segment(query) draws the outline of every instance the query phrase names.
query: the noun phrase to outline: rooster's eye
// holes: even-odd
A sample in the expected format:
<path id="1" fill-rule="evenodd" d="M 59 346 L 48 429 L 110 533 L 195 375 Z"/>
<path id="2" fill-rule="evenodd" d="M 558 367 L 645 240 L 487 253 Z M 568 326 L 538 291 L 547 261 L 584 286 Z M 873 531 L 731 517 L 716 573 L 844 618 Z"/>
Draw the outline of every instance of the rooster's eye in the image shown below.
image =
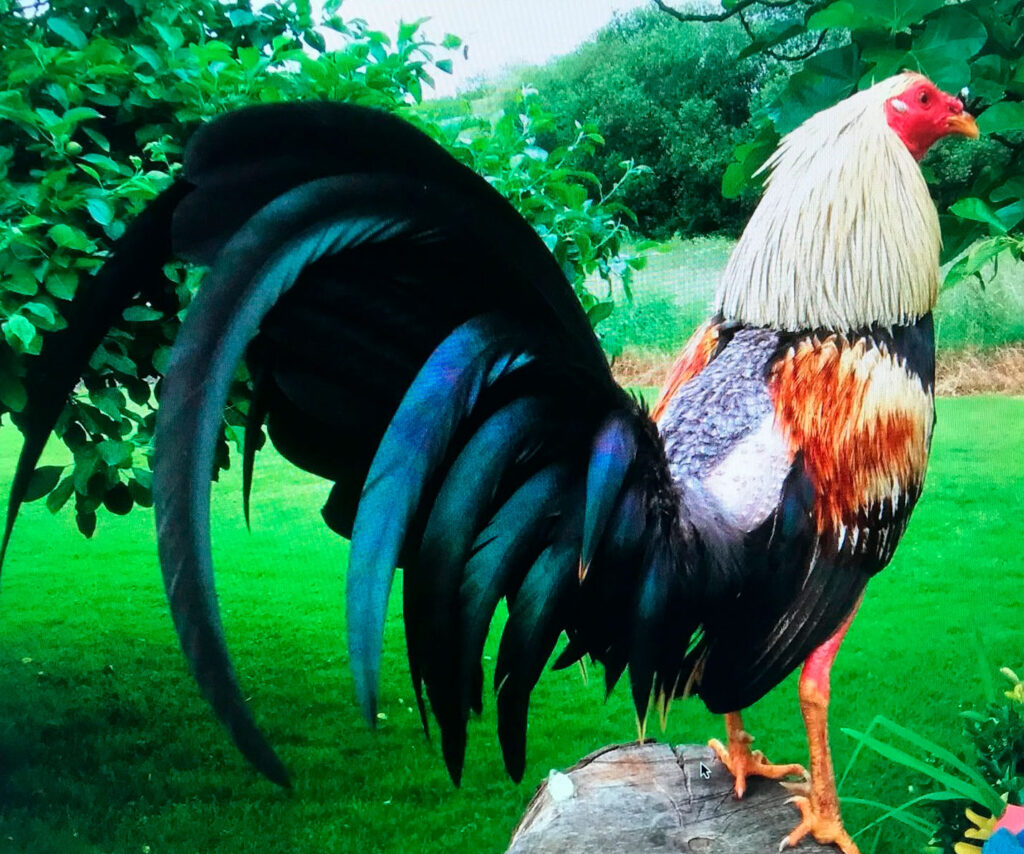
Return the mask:
<path id="1" fill-rule="evenodd" d="M 926 107 L 929 103 L 929 94 L 925 91 L 921 91 L 918 97 L 919 102 Z"/>

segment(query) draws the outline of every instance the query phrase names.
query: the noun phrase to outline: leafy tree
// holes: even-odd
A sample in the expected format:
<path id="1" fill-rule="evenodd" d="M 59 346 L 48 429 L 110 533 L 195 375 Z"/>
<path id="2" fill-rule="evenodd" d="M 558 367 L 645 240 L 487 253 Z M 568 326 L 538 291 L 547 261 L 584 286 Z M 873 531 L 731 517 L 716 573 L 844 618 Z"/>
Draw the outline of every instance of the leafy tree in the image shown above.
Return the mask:
<path id="1" fill-rule="evenodd" d="M 757 137 L 736 147 L 722 184 L 725 195 L 734 195 L 755 182 L 754 175 L 781 137 L 813 113 L 904 68 L 921 71 L 948 92 L 970 86 L 969 108 L 977 117 L 984 136 L 980 143 L 960 142 L 937 148 L 922 164 L 940 205 L 944 242 L 943 261 L 962 256 L 948 273 L 947 283 L 978 275 L 1003 254 L 1022 260 L 1024 253 L 1024 0 L 724 0 L 719 11 L 696 11 L 673 6 L 666 0 L 652 0 L 665 12 L 682 23 L 739 21 L 751 40 L 744 54 L 780 56 L 780 52 L 804 48 L 801 64 L 779 93 L 754 115 Z"/>
<path id="2" fill-rule="evenodd" d="M 473 118 L 440 123 L 415 108 L 434 74 L 451 71 L 451 60 L 434 56 L 460 46 L 454 35 L 435 45 L 421 35 L 418 22 L 402 23 L 394 39 L 359 20 L 344 21 L 336 15 L 340 0 L 328 1 L 322 26 L 333 31 L 339 46 L 328 49 L 305 0 L 280 0 L 266 4 L 193 0 L 170 5 L 152 0 L 119 0 L 87 5 L 75 0 L 0 2 L 0 372 L 0 413 L 9 412 L 16 424 L 26 396 L 23 380 L 27 363 L 45 346 L 46 334 L 66 326 L 65 312 L 81 280 L 97 270 L 128 221 L 178 174 L 184 143 L 199 123 L 245 104 L 310 98 L 342 100 L 402 113 L 491 180 L 533 223 L 565 268 L 594 324 L 610 311 L 609 295 L 592 293 L 584 281 L 596 273 L 607 277 L 642 262 L 620 251 L 626 234 L 618 208 L 578 163 L 602 142 L 594 126 L 581 123 L 571 144 L 547 153 L 536 138 L 550 120 L 532 92 L 522 93 L 510 113 L 493 123 Z M 80 530 L 92 534 L 100 505 L 117 514 L 151 503 L 149 460 L 161 375 L 182 316 L 199 281 L 200 271 L 175 264 L 167 266 L 168 299 L 159 305 L 140 302 L 129 307 L 92 358 L 82 384 L 61 415 L 56 431 L 73 456 L 72 467 L 46 466 L 36 471 L 29 498 L 46 498 L 53 512 L 72 501 Z M 242 369 L 231 392 L 217 466 L 229 465 L 229 440 L 240 444 L 248 401 L 248 379 Z"/>
<path id="3" fill-rule="evenodd" d="M 785 73 L 776 60 L 759 56 L 735 60 L 747 41 L 742 29 L 736 22 L 717 27 L 696 23 L 678 26 L 664 16 L 648 10 L 617 18 L 591 42 L 549 66 L 527 72 L 549 109 L 558 116 L 555 136 L 564 139 L 572 134 L 572 119 L 585 118 L 599 126 L 607 144 L 593 154 L 586 164 L 605 184 L 613 181 L 621 163 L 632 161 L 650 166 L 650 171 L 626 191 L 623 201 L 637 213 L 642 232 L 654 236 L 740 230 L 756 200 L 754 192 L 723 198 L 720 181 L 735 147 L 751 140 L 757 130 L 750 127 L 751 112 L 784 83 Z"/>
<path id="4" fill-rule="evenodd" d="M 631 186 L 651 171 L 630 161 L 620 163 L 606 184 L 579 164 L 593 158 L 606 141 L 594 122 L 573 122 L 573 136 L 564 144 L 545 149 L 541 137 L 550 137 L 557 117 L 544 107 L 535 88 L 524 86 L 494 123 L 471 118 L 456 125 L 459 129 L 457 155 L 472 155 L 468 162 L 478 173 L 490 176 L 492 185 L 511 201 L 528 219 L 563 268 L 591 322 L 595 327 L 615 310 L 613 287 L 618 281 L 629 291 L 631 271 L 644 265 L 643 254 L 650 245 L 645 241 L 633 242 L 623 219 L 636 222 L 635 212 L 617 199 L 622 188 Z M 604 281 L 607 287 L 602 294 L 591 290 L 595 277 Z"/>

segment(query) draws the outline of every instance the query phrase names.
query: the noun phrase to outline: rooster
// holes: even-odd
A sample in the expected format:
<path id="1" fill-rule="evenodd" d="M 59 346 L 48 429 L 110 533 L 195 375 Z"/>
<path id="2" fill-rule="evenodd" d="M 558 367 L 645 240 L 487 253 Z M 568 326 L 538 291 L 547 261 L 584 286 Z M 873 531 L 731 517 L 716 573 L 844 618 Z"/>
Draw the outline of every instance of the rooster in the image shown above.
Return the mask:
<path id="1" fill-rule="evenodd" d="M 133 221 L 102 270 L 75 297 L 68 328 L 52 336 L 26 378 L 30 400 L 17 420 L 26 438 L 11 489 L 4 548 L 46 439 L 93 350 L 127 305 L 165 292 L 164 263 L 175 256 L 210 268 L 180 330 L 161 389 L 153 483 L 160 561 L 174 624 L 198 684 L 244 755 L 270 779 L 287 784 L 287 772 L 251 717 L 226 649 L 214 589 L 209 528 L 210 476 L 229 384 L 243 357 L 254 382 L 243 460 L 246 509 L 260 428 L 287 459 L 335 484 L 321 513 L 328 526 L 352 541 L 347 579 L 348 641 L 359 705 L 374 722 L 385 610 L 396 566 L 404 567 L 404 617 L 410 670 L 425 727 L 428 704 L 440 727 L 443 757 L 456 784 L 462 772 L 468 715 L 482 706 L 482 650 L 492 616 L 503 597 L 509 609 L 495 668 L 499 737 L 507 769 L 516 781 L 523 775 L 529 696 L 563 631 L 569 639 L 556 667 L 589 657 L 603 664 L 609 691 L 627 668 L 639 719 L 645 721 L 652 697 L 664 708 L 674 696 L 695 694 L 727 719 L 727 744 L 713 742 L 743 795 L 747 776 L 801 773 L 800 765 L 773 766 L 750 748 L 739 714 L 805 661 L 799 692 L 810 746 L 810 781 L 797 803 L 803 818 L 784 846 L 807 835 L 857 851 L 841 824 L 826 731 L 830 666 L 870 577 L 889 562 L 921 490 L 933 424 L 933 331 L 939 240 L 937 217 L 916 161 L 945 134 L 978 135 L 962 104 L 917 74 L 902 74 L 858 93 L 788 134 L 769 163 L 766 192 L 733 254 L 716 297 L 716 314 L 688 344 L 652 414 L 614 382 L 601 348 L 557 263 L 525 221 L 484 181 L 407 123 L 387 114 L 332 102 L 267 105 L 232 112 L 197 131 L 188 147 L 182 177 Z"/>

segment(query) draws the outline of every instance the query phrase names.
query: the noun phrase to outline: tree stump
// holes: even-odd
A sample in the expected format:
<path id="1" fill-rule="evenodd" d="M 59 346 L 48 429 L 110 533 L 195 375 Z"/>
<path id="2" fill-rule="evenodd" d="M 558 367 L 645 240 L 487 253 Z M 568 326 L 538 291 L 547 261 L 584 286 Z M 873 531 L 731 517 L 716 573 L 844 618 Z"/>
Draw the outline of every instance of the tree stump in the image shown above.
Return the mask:
<path id="1" fill-rule="evenodd" d="M 539 788 L 514 833 L 507 854 L 612 854 L 617 851 L 632 854 L 763 854 L 777 851 L 780 841 L 799 824 L 799 811 L 786 801 L 792 794 L 777 782 L 754 777 L 748 780 L 748 791 L 742 800 L 734 799 L 732 777 L 708 747 L 688 745 L 673 748 L 663 743 L 613 745 L 592 753 L 563 774 L 555 771 Z M 789 852 L 835 854 L 837 849 L 806 839 Z"/>

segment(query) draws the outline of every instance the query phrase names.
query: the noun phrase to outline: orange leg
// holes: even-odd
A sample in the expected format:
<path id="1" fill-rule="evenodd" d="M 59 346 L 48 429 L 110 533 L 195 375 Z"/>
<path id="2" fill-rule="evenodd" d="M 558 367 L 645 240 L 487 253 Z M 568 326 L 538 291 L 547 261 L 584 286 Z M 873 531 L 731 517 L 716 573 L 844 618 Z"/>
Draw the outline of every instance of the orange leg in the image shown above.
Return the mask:
<path id="1" fill-rule="evenodd" d="M 750 744 L 755 739 L 744 730 L 740 712 L 733 712 L 725 715 L 728 746 L 713 738 L 709 744 L 723 763 L 733 775 L 735 780 L 734 789 L 737 798 L 742 798 L 746 790 L 746 781 L 748 776 L 761 776 L 773 779 L 779 779 L 790 775 L 807 776 L 806 770 L 799 764 L 776 765 L 770 764 L 761 751 L 750 751 Z"/>
<path id="2" fill-rule="evenodd" d="M 807 733 L 811 768 L 809 792 L 790 799 L 801 812 L 801 821 L 795 830 L 782 840 L 780 848 L 793 847 L 808 833 L 819 843 L 836 845 L 844 854 L 859 854 L 859 850 L 843 826 L 841 819 L 833 765 L 828 741 L 827 714 L 830 695 L 830 670 L 841 643 L 856 613 L 856 607 L 834 636 L 812 653 L 805 663 L 799 683 L 799 698 Z"/>

